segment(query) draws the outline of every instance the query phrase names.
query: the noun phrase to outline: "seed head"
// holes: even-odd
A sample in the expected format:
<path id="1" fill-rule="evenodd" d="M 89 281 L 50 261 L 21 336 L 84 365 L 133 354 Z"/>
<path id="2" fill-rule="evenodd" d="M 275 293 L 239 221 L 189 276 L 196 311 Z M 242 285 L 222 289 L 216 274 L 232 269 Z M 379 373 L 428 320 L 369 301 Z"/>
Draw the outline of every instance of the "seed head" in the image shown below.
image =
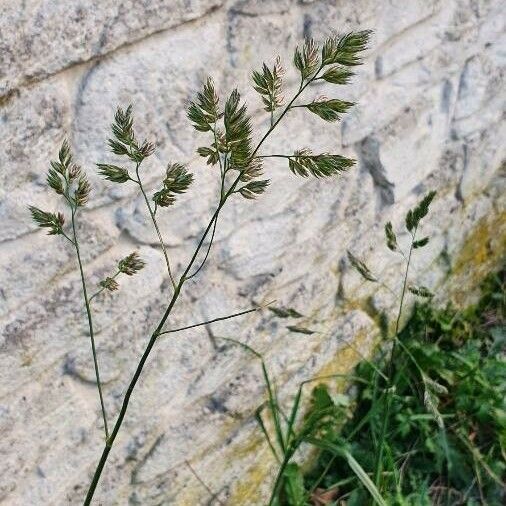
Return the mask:
<path id="1" fill-rule="evenodd" d="M 111 277 L 106 277 L 104 280 L 100 281 L 99 285 L 109 291 L 115 291 L 118 289 L 119 285 L 115 279 Z"/>
<path id="2" fill-rule="evenodd" d="M 122 273 L 131 276 L 140 270 L 145 266 L 145 262 L 140 258 L 137 252 L 130 253 L 131 254 L 119 261 L 118 266 L 118 270 Z"/>

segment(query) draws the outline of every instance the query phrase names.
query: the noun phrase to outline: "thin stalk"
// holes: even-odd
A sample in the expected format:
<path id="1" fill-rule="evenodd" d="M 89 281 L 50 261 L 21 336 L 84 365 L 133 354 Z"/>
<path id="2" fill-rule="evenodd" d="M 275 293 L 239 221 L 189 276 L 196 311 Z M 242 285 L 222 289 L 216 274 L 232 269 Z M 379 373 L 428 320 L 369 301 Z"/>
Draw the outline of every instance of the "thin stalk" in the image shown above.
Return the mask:
<path id="1" fill-rule="evenodd" d="M 203 260 L 200 265 L 191 275 L 186 278 L 188 280 L 196 276 L 204 266 L 207 260 L 210 253 L 211 248 L 214 241 L 215 234 L 218 220 L 218 215 L 214 221 L 214 223 L 213 228 L 208 246 Z"/>
<path id="2" fill-rule="evenodd" d="M 272 506 L 276 503 L 274 502 L 279 495 L 283 477 L 285 470 L 291 459 L 294 453 L 293 449 L 288 449 L 285 454 L 282 462 L 277 473 L 272 492 L 269 501 L 268 506 Z"/>
<path id="3" fill-rule="evenodd" d="M 187 326 L 174 329 L 167 330 L 159 333 L 159 337 L 163 335 L 177 332 L 194 328 L 225 320 L 230 319 L 251 313 L 262 309 L 266 306 L 262 306 L 246 310 L 225 316 L 216 318 L 195 324 Z"/>
<path id="4" fill-rule="evenodd" d="M 322 472 L 318 477 L 312 485 L 309 491 L 309 494 L 312 495 L 321 482 L 327 474 L 332 465 L 338 456 L 332 454 L 332 456 Z M 329 487 L 325 487 L 325 490 L 331 490 L 332 488 L 336 488 L 342 484 L 340 480 L 340 482 Z M 347 482 L 353 481 L 356 478 L 352 477 L 354 478 L 349 478 L 342 481 Z"/>
<path id="5" fill-rule="evenodd" d="M 380 436 L 378 440 L 379 444 L 379 449 L 376 460 L 375 473 L 375 485 L 379 488 L 381 478 L 384 441 L 388 428 L 393 393 L 391 390 L 391 384 L 394 358 L 395 358 L 397 338 L 399 331 L 402 312 L 407 286 L 407 284 L 413 249 L 417 229 L 415 228 L 413 234 L 406 265 L 405 273 L 404 277 L 395 329 L 395 338 L 393 341 L 390 356 L 387 365 L 387 375 L 388 379 L 387 386 L 389 390 L 386 394 L 386 411 L 383 420 Z"/>
<path id="6" fill-rule="evenodd" d="M 61 231 L 61 233 L 71 244 L 75 246 L 75 244 L 73 240 L 63 231 Z"/>
<path id="7" fill-rule="evenodd" d="M 76 210 L 74 206 L 71 206 L 72 229 L 73 237 L 73 243 L 75 247 L 80 273 L 80 275 L 88 322 L 92 352 L 94 364 L 95 374 L 99 396 L 104 426 L 106 441 L 109 437 L 107 419 L 105 405 L 103 397 L 98 362 L 95 343 L 93 325 L 90 302 L 88 298 L 86 284 L 81 257 L 75 222 L 75 216 Z"/>
<path id="8" fill-rule="evenodd" d="M 191 279 L 197 275 L 201 270 L 204 266 L 207 260 L 211 250 L 214 241 L 217 225 L 219 212 L 215 218 L 210 240 L 205 254 L 204 258 L 198 268 L 189 276 L 185 279 Z M 222 170 L 221 173 L 221 178 L 220 201 L 220 205 L 224 198 L 224 182 L 225 178 L 226 170 Z"/>
<path id="9" fill-rule="evenodd" d="M 169 276 L 174 289 L 176 288 L 176 283 L 173 276 L 171 269 L 170 262 L 164 241 L 161 234 L 156 218 L 155 214 L 151 206 L 151 204 L 147 196 L 142 183 L 139 172 L 140 163 L 136 163 L 136 173 L 137 179 L 133 181 L 135 181 L 139 186 L 141 192 L 143 196 L 158 238 L 165 260 Z"/>
<path id="10" fill-rule="evenodd" d="M 218 216 L 216 216 L 213 227 L 210 240 L 203 260 L 198 268 L 189 276 L 185 279 L 190 279 L 196 276 L 201 270 L 204 266 L 207 260 L 211 250 L 214 241 L 218 219 Z M 225 178 L 228 171 L 226 155 L 223 164 L 221 160 L 221 156 L 219 156 L 220 173 L 221 177 L 220 192 L 220 203 L 222 202 L 226 195 L 224 190 L 225 186 Z M 216 123 L 215 125 L 214 133 L 216 146 L 217 146 L 216 127 Z"/>
<path id="11" fill-rule="evenodd" d="M 275 458 L 279 465 L 281 462 L 277 452 L 272 442 L 268 432 L 266 428 L 261 415 L 261 410 L 263 409 L 263 405 L 256 411 L 255 416 L 256 420 L 259 425 L 262 432 Z"/>
<path id="12" fill-rule="evenodd" d="M 415 241 L 415 238 L 417 230 L 416 227 L 412 235 L 412 239 L 408 256 L 407 261 L 407 265 L 404 278 L 399 310 L 396 322 L 395 335 L 397 336 L 399 331 L 400 321 L 402 315 L 402 311 L 407 285 L 409 270 L 410 265 L 412 256 L 413 249 L 413 245 Z"/>
<path id="13" fill-rule="evenodd" d="M 279 416 L 279 409 L 277 397 L 275 389 L 272 384 L 264 361 L 262 356 L 261 361 L 262 370 L 265 382 L 267 387 L 269 400 L 268 401 L 269 407 L 273 420 L 277 441 L 280 448 L 283 454 L 287 453 L 286 452 L 286 446 Z"/>
<path id="14" fill-rule="evenodd" d="M 274 154 L 270 154 L 268 155 L 259 155 L 255 157 L 258 158 L 289 158 L 287 159 L 293 158 L 293 155 Z"/>
<path id="15" fill-rule="evenodd" d="M 248 345 L 237 340 L 223 337 L 222 339 L 240 346 L 251 353 L 260 360 L 262 371 L 262 373 L 268 394 L 268 399 L 267 403 L 274 425 L 277 442 L 282 453 L 285 454 L 286 446 L 278 412 L 282 413 L 279 407 L 275 390 L 272 385 L 263 356 L 263 355 Z M 265 435 L 277 459 L 277 453 L 273 447 L 262 420 L 259 411 L 257 420 L 258 420 Z"/>
<path id="16" fill-rule="evenodd" d="M 119 414 L 112 431 L 107 440 L 94 474 L 84 502 L 84 506 L 90 505 L 102 472 L 114 442 L 123 422 L 130 400 L 133 391 L 142 372 L 144 366 L 153 348 L 157 338 L 162 330 L 179 296 L 188 274 L 193 266 L 205 240 L 218 217 L 229 196 L 232 195 L 242 175 L 241 171 L 223 197 L 220 201 L 207 226 L 198 244 L 179 281 L 174 287 L 174 291 L 170 301 L 159 323 L 151 336 L 144 352 L 139 362 L 126 392 Z M 314 78 L 321 69 L 321 66 L 315 76 L 304 85 L 302 83 L 298 91 L 277 119 L 260 140 L 249 159 L 252 160 L 262 145 L 287 112 L 298 97 Z M 153 222 L 158 233 L 157 225 L 150 207 L 149 201 L 143 191 Z"/>
<path id="17" fill-rule="evenodd" d="M 89 297 L 89 302 L 90 304 L 92 300 L 99 295 L 105 290 L 106 290 L 106 287 L 101 287 L 99 290 Z M 112 279 L 115 279 L 120 273 L 120 271 L 117 271 L 112 277 Z"/>

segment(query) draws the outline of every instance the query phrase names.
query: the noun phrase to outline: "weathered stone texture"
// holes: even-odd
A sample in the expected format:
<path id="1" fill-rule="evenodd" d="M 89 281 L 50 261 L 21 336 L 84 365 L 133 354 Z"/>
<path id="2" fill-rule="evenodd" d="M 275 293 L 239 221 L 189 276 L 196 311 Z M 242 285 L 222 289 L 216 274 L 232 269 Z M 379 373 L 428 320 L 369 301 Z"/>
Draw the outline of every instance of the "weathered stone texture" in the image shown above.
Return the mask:
<path id="1" fill-rule="evenodd" d="M 359 163 L 346 176 L 330 181 L 296 178 L 277 159 L 266 168 L 273 185 L 256 203 L 235 198 L 223 211 L 209 263 L 196 279 L 189 282 L 169 324 L 178 327 L 275 299 L 306 314 L 302 324 L 319 332 L 308 337 L 287 333 L 285 323 L 263 312 L 160 340 L 140 381 L 97 494 L 97 503 L 113 505 L 208 504 L 209 496 L 184 463 L 188 460 L 227 505 L 260 505 L 272 477 L 270 456 L 252 417 L 265 395 L 258 362 L 218 339 L 221 334 L 240 338 L 264 352 L 285 400 L 289 400 L 300 381 L 316 375 L 347 371 L 360 355 L 369 351 L 377 333 L 373 309 L 393 309 L 394 300 L 364 284 L 346 262 L 346 248 L 358 253 L 393 287 L 398 287 L 400 260 L 379 247 L 387 219 L 400 229 L 405 211 L 429 188 L 439 191 L 423 230 L 434 237 L 416 259 L 414 275 L 437 292 L 440 299 L 453 296 L 459 303 L 504 253 L 506 230 L 504 147 L 504 12 L 500 0 L 403 0 L 384 2 L 369 0 L 202 0 L 103 2 L 0 1 L 0 254 L 0 503 L 16 506 L 31 504 L 80 504 L 102 444 L 101 422 L 74 254 L 62 241 L 36 230 L 25 209 L 29 202 L 55 210 L 59 200 L 45 189 L 45 172 L 65 135 L 93 183 L 93 196 L 80 227 L 86 271 L 93 287 L 119 258 L 136 248 L 149 264 L 140 276 L 121 280 L 121 290 L 95 303 L 98 350 L 109 414 L 117 414 L 127 381 L 170 295 L 163 260 L 141 198 L 130 185 L 115 186 L 98 178 L 92 164 L 113 159 L 105 146 L 115 106 L 132 103 L 140 136 L 156 140 L 157 152 L 142 170 L 150 190 L 156 186 L 168 161 L 189 161 L 197 181 L 189 193 L 159 217 L 175 270 L 180 273 L 214 209 L 218 187 L 217 176 L 194 152 L 203 140 L 189 125 L 184 108 L 209 73 L 225 94 L 236 85 L 248 101 L 255 125 L 263 132 L 268 120 L 249 82 L 251 70 L 281 54 L 286 68 L 287 97 L 298 82 L 291 63 L 293 48 L 305 36 L 322 38 L 332 32 L 371 28 L 376 31 L 365 63 L 351 85 L 342 88 L 340 97 L 359 103 L 340 125 L 329 125 L 300 110 L 290 113 L 264 147 L 266 153 L 310 146 L 351 156 Z M 312 96 L 333 93 L 320 84 Z"/>
<path id="2" fill-rule="evenodd" d="M 0 70 L 0 95 L 6 94 L 28 82 L 41 80 L 74 64 L 92 59 L 126 45 L 131 45 L 155 33 L 163 31 L 200 17 L 220 6 L 223 2 L 219 0 L 152 0 L 119 2 L 112 0 L 95 1 L 91 0 L 67 1 L 56 2 L 52 0 L 14 2 L 2 0 L 0 4 L 2 19 L 0 30 L 0 51 L 2 55 Z"/>

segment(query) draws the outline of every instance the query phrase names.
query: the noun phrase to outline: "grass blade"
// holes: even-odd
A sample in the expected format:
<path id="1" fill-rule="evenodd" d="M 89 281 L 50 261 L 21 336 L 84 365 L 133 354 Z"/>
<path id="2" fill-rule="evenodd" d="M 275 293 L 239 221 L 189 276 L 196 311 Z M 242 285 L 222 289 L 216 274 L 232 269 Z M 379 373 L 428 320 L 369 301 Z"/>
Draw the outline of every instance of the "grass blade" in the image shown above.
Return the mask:
<path id="1" fill-rule="evenodd" d="M 332 443 L 318 439 L 309 437 L 305 440 L 307 442 L 344 458 L 357 477 L 368 491 L 379 506 L 387 506 L 387 504 L 381 495 L 379 491 L 368 475 L 359 463 L 355 459 L 347 449 Z"/>

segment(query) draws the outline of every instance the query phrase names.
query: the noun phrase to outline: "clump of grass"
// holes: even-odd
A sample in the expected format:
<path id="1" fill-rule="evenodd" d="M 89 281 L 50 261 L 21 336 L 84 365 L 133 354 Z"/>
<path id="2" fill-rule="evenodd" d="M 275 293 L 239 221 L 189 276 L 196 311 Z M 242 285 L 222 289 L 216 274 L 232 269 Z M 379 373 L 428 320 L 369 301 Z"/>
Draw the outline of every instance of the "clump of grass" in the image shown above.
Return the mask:
<path id="1" fill-rule="evenodd" d="M 407 250 L 398 238 L 390 221 L 385 227 L 386 246 L 392 253 L 403 258 L 405 264 L 393 334 L 375 359 L 361 361 L 354 374 L 344 375 L 355 395 L 331 395 L 325 385 L 335 376 L 311 379 L 301 384 L 287 413 L 279 405 L 277 393 L 262 355 L 248 346 L 238 343 L 261 360 L 268 400 L 255 414 L 261 430 L 278 463 L 277 475 L 274 480 L 269 506 L 341 505 L 354 506 L 369 504 L 406 506 L 411 505 L 503 504 L 505 498 L 506 448 L 506 349 L 504 272 L 487 280 L 484 295 L 480 303 L 464 311 L 452 309 L 436 310 L 429 304 L 433 295 L 429 288 L 411 283 L 410 269 L 416 251 L 429 243 L 429 237 L 417 237 L 436 192 L 430 192 L 404 217 L 409 239 Z M 395 294 L 361 259 L 348 251 L 349 264 L 367 281 Z M 295 457 L 302 445 L 311 445 L 320 451 L 318 462 L 305 477 Z M 401 332 L 400 323 L 408 294 L 426 302 L 417 304 L 407 326 Z M 301 411 L 301 400 L 304 384 L 319 383 L 312 391 L 310 408 L 304 416 Z M 270 307 L 276 317 L 297 319 L 303 316 L 296 309 Z M 301 334 L 314 334 L 311 330 L 296 324 L 287 326 L 288 330 Z M 269 431 L 265 422 L 267 416 L 273 429 Z"/>
<path id="2" fill-rule="evenodd" d="M 268 370 L 263 355 L 250 346 L 234 339 L 223 337 L 220 338 L 241 347 L 259 360 L 267 392 L 267 400 L 255 411 L 255 417 L 260 428 L 278 465 L 278 469 L 274 481 L 270 498 L 267 504 L 271 506 L 278 506 L 285 504 L 301 506 L 306 504 L 307 493 L 301 468 L 293 459 L 304 443 L 331 452 L 344 458 L 357 477 L 379 504 L 385 504 L 375 486 L 347 447 L 334 439 L 334 428 L 343 418 L 343 411 L 348 406 L 347 398 L 332 399 L 324 386 L 317 386 L 312 392 L 310 412 L 305 416 L 301 417 L 301 403 L 304 387 L 313 383 L 338 378 L 349 378 L 349 375 L 338 374 L 312 378 L 301 383 L 289 409 L 285 411 L 279 402 L 275 384 Z M 272 431 L 268 430 L 266 422 L 267 418 L 272 426 Z M 362 381 L 357 376 L 355 381 Z"/>
<path id="3" fill-rule="evenodd" d="M 354 455 L 369 475 L 374 476 L 381 469 L 378 487 L 388 505 L 503 505 L 506 500 L 506 270 L 485 280 L 481 301 L 461 312 L 453 308 L 435 309 L 430 303 L 418 304 L 407 325 L 399 335 L 391 386 L 392 393 L 389 407 L 382 393 L 377 372 L 368 362 L 361 362 L 354 373 L 360 381 L 353 380 L 353 385 L 357 392 L 352 411 L 335 428 L 334 441 L 346 441 Z M 313 492 L 313 504 L 344 504 L 351 506 L 368 504 L 367 490 L 350 470 L 345 459 L 325 450 L 320 456 L 317 464 L 305 478 L 305 487 Z M 383 352 L 373 362 L 386 375 L 389 369 L 389 355 Z M 381 432 L 387 416 L 389 420 L 387 432 Z M 318 501 L 318 497 L 326 497 L 328 501 Z M 382 462 L 377 461 L 381 453 Z"/>
<path id="4" fill-rule="evenodd" d="M 342 399 L 337 404 L 322 386 L 313 391 L 312 408 L 302 421 L 300 411 L 303 385 L 323 379 L 311 379 L 301 384 L 287 417 L 280 406 L 262 355 L 248 346 L 238 343 L 260 359 L 268 395 L 267 410 L 274 428 L 274 437 L 270 436 L 260 415 L 261 411 L 257 412 L 257 421 L 279 465 L 268 506 L 284 505 L 306 505 L 315 490 L 305 488 L 301 468 L 292 460 L 302 444 L 308 444 L 345 461 L 348 469 L 374 502 L 382 506 L 387 504 L 381 493 L 383 486 L 383 446 L 378 444 L 374 454 L 375 468 L 372 474 L 362 466 L 349 442 L 338 435 L 336 428 L 341 426 L 346 417 L 343 411 Z M 405 262 L 405 268 L 391 349 L 388 355 L 385 373 L 372 363 L 373 378 L 353 378 L 359 382 L 363 381 L 374 389 L 375 400 L 382 403 L 385 408 L 376 440 L 383 441 L 388 433 L 391 418 L 390 411 L 395 394 L 396 360 L 398 352 L 398 336 L 405 299 L 409 292 L 417 297 L 429 298 L 433 295 L 427 287 L 411 284 L 409 275 L 413 252 L 429 243 L 429 237 L 418 238 L 417 234 L 436 194 L 430 190 L 406 216 L 405 225 L 410 240 L 407 254 L 402 250 L 390 221 L 385 227 L 386 245 L 392 252 L 401 256 Z M 348 251 L 349 264 L 367 281 L 394 292 L 379 279 L 362 260 Z M 428 376 L 424 375 L 424 391 L 427 399 L 426 404 L 442 427 L 442 420 L 438 415 L 434 392 L 443 387 Z M 282 318 L 297 318 L 301 316 L 295 309 L 271 308 L 275 315 Z M 313 331 L 299 325 L 288 325 L 287 329 L 298 334 L 313 334 Z"/>

